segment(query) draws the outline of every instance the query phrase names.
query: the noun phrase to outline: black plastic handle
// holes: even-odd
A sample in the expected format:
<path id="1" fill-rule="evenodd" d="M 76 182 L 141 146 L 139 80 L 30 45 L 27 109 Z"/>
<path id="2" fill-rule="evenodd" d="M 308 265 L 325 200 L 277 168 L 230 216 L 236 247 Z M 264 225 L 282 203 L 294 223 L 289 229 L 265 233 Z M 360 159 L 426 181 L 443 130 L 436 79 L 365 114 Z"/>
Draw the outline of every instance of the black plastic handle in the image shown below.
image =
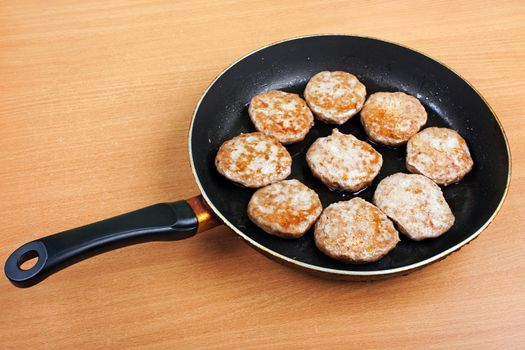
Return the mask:
<path id="1" fill-rule="evenodd" d="M 41 281 L 51 274 L 81 260 L 97 254 L 131 244 L 157 240 L 177 240 L 192 237 L 198 230 L 198 220 L 191 206 L 185 200 L 172 203 L 163 203 L 154 205 L 98 222 L 52 235 L 24 244 L 9 256 L 5 264 L 5 273 L 8 279 L 17 287 L 29 287 Z M 22 263 L 34 257 L 38 259 L 36 263 L 32 268 L 25 270 L 20 267 Z"/>

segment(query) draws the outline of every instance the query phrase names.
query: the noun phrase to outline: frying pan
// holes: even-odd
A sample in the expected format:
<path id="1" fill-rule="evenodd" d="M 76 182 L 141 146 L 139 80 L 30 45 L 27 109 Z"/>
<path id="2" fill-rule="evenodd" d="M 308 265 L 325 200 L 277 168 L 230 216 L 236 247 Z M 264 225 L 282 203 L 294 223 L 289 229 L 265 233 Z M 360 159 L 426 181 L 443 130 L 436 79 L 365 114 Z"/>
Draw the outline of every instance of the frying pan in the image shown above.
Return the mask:
<path id="1" fill-rule="evenodd" d="M 183 239 L 222 223 L 259 251 L 280 262 L 330 277 L 364 280 L 377 279 L 403 274 L 419 269 L 443 258 L 476 238 L 497 214 L 507 193 L 510 179 L 510 152 L 502 126 L 492 110 L 475 89 L 450 69 L 423 54 L 395 44 L 371 38 L 339 35 L 327 35 L 296 38 L 271 45 L 250 53 L 230 66 L 214 80 L 202 96 L 195 109 L 189 134 L 189 148 L 192 171 L 202 195 L 187 200 L 158 204 L 102 221 L 32 241 L 23 245 L 10 255 L 5 264 L 5 274 L 18 288 L 31 286 L 53 273 L 73 263 L 98 253 L 138 242 Z M 467 140 L 475 163 L 473 170 L 461 182 L 443 188 L 444 194 L 457 220 L 450 231 L 438 238 L 415 242 L 404 237 L 394 250 L 377 262 L 358 265 L 345 264 L 327 257 L 316 249 L 311 231 L 300 239 L 286 240 L 266 234 L 249 220 L 246 214 L 247 204 L 254 190 L 234 185 L 215 170 L 214 158 L 219 147 L 224 141 L 241 133 L 252 132 L 254 128 L 246 112 L 251 96 L 273 89 L 302 94 L 309 77 L 322 70 L 342 70 L 352 72 L 366 85 L 368 94 L 378 91 L 402 91 L 418 97 L 429 114 L 427 126 L 453 127 Z M 332 126 L 317 121 L 303 142 L 286 146 L 293 159 L 291 178 L 296 178 L 317 192 L 324 207 L 336 201 L 348 200 L 357 195 L 370 201 L 377 183 L 386 176 L 396 172 L 405 172 L 405 147 L 392 148 L 374 144 L 384 159 L 383 167 L 372 185 L 358 193 L 334 192 L 329 190 L 310 173 L 305 160 L 305 152 L 315 139 L 331 134 Z M 351 133 L 360 139 L 368 141 L 357 116 L 338 128 L 344 133 Z M 35 256 L 38 260 L 32 268 L 25 270 L 20 267 L 22 263 Z"/>

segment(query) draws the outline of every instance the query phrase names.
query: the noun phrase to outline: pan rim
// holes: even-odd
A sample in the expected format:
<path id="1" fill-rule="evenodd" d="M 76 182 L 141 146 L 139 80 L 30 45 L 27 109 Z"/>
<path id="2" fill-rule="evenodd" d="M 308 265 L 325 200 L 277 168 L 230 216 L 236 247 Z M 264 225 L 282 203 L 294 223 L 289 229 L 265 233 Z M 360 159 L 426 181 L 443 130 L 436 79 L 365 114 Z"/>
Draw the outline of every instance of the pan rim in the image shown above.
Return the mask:
<path id="1" fill-rule="evenodd" d="M 480 235 L 493 221 L 501 209 L 509 191 L 512 169 L 512 159 L 508 139 L 500 119 L 487 101 L 477 89 L 462 76 L 449 66 L 438 60 L 408 46 L 389 41 L 368 36 L 364 36 L 345 34 L 315 34 L 295 37 L 271 43 L 262 47 L 260 47 L 244 55 L 229 65 L 217 75 L 203 92 L 194 109 L 190 126 L 188 137 L 188 147 L 192 172 L 200 192 L 208 205 L 224 224 L 232 230 L 245 241 L 252 246 L 275 259 L 303 269 L 339 276 L 385 276 L 410 272 L 440 260 L 464 246 Z M 487 221 L 477 230 L 463 241 L 444 251 L 429 258 L 416 263 L 392 269 L 369 271 L 362 271 L 342 270 L 322 267 L 295 260 L 274 251 L 254 240 L 238 229 L 217 209 L 208 197 L 199 179 L 193 159 L 192 146 L 192 137 L 195 118 L 202 102 L 207 93 L 216 82 L 219 79 L 234 66 L 246 58 L 260 51 L 272 46 L 284 43 L 308 38 L 323 37 L 329 37 L 335 36 L 367 39 L 398 46 L 409 50 L 419 54 L 443 66 L 462 80 L 477 94 L 488 108 L 494 117 L 503 136 L 508 157 L 508 174 L 504 192 L 497 207 Z"/>

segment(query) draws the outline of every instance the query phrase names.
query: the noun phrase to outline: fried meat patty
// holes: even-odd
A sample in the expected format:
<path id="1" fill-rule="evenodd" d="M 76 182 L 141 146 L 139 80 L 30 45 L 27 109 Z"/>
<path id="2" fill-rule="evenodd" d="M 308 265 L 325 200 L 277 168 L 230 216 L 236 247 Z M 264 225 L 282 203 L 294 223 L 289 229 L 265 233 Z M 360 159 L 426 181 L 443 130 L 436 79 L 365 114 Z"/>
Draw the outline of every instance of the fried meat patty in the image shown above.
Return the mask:
<path id="1" fill-rule="evenodd" d="M 406 94 L 402 92 L 380 92 L 370 95 L 360 113 L 362 123 L 365 131 L 371 140 L 383 144 L 391 146 L 398 146 L 408 141 L 410 137 L 417 133 L 420 129 L 427 121 L 427 113 L 417 98 Z"/>
<path id="2" fill-rule="evenodd" d="M 258 131 L 276 138 L 283 144 L 289 144 L 303 140 L 314 124 L 314 118 L 305 101 L 298 95 L 281 91 L 273 90 L 253 97 L 248 110 L 250 118 Z"/>
<path id="3" fill-rule="evenodd" d="M 275 138 L 264 134 L 260 132 L 255 132 L 240 135 L 224 142 L 220 147 L 215 159 L 215 164 L 218 172 L 230 180 L 246 187 L 257 188 L 285 179 L 291 172 L 291 166 L 292 160 L 290 155 L 284 146 Z"/>
<path id="4" fill-rule="evenodd" d="M 349 263 L 363 263 L 377 261 L 395 247 L 399 241 L 399 235 L 390 219 L 374 205 L 356 196 L 353 200 L 334 203 L 327 207 L 316 224 L 314 233 L 316 246 L 325 254 L 335 259 Z"/>
<path id="5" fill-rule="evenodd" d="M 306 158 L 308 164 L 313 174 L 330 188 L 336 190 L 357 191 L 370 184 L 380 171 L 383 162 L 381 154 L 375 150 L 372 146 L 365 142 L 358 139 L 352 135 L 339 133 L 338 129 L 334 129 L 330 136 L 319 138 L 315 141 L 307 151 Z"/>
<path id="6" fill-rule="evenodd" d="M 380 209 L 397 224 L 400 231 L 409 237 L 414 240 L 420 240 L 437 237 L 449 230 L 455 221 L 454 215 L 444 197 L 440 187 L 431 180 L 424 176 L 415 174 L 396 173 L 385 178 L 379 183 L 374 194 L 373 201 L 376 206 Z"/>
<path id="7" fill-rule="evenodd" d="M 278 182 L 259 189 L 252 196 L 249 202 L 247 211 L 249 219 L 266 232 L 270 234 L 289 239 L 298 238 L 304 235 L 316 221 L 322 211 L 322 205 L 316 192 L 309 188 L 297 180 L 293 179 Z"/>
<path id="8" fill-rule="evenodd" d="M 339 125 L 344 123 L 361 110 L 365 101 L 366 95 L 366 88 L 355 76 L 349 73 L 341 71 L 322 71 L 313 76 L 309 81 L 304 92 L 304 96 L 310 108 L 318 119 L 326 123 Z"/>
<path id="9" fill-rule="evenodd" d="M 447 185 L 460 181 L 472 168 L 474 163 L 467 145 L 464 139 L 455 131 L 451 129 L 445 128 L 430 127 L 423 130 L 412 137 L 408 142 L 407 146 L 406 167 L 410 172 L 424 175 L 441 185 Z"/>

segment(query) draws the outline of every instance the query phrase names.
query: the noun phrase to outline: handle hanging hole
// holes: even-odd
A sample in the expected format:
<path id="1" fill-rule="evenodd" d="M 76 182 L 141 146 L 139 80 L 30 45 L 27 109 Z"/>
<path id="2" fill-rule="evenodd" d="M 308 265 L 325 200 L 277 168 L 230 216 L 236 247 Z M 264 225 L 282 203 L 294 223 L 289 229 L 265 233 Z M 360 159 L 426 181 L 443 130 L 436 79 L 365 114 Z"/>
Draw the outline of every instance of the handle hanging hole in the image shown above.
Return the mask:
<path id="1" fill-rule="evenodd" d="M 39 256 L 37 251 L 35 250 L 29 250 L 21 255 L 17 262 L 18 267 L 22 270 L 26 271 L 31 269 L 32 268 L 37 264 Z"/>

